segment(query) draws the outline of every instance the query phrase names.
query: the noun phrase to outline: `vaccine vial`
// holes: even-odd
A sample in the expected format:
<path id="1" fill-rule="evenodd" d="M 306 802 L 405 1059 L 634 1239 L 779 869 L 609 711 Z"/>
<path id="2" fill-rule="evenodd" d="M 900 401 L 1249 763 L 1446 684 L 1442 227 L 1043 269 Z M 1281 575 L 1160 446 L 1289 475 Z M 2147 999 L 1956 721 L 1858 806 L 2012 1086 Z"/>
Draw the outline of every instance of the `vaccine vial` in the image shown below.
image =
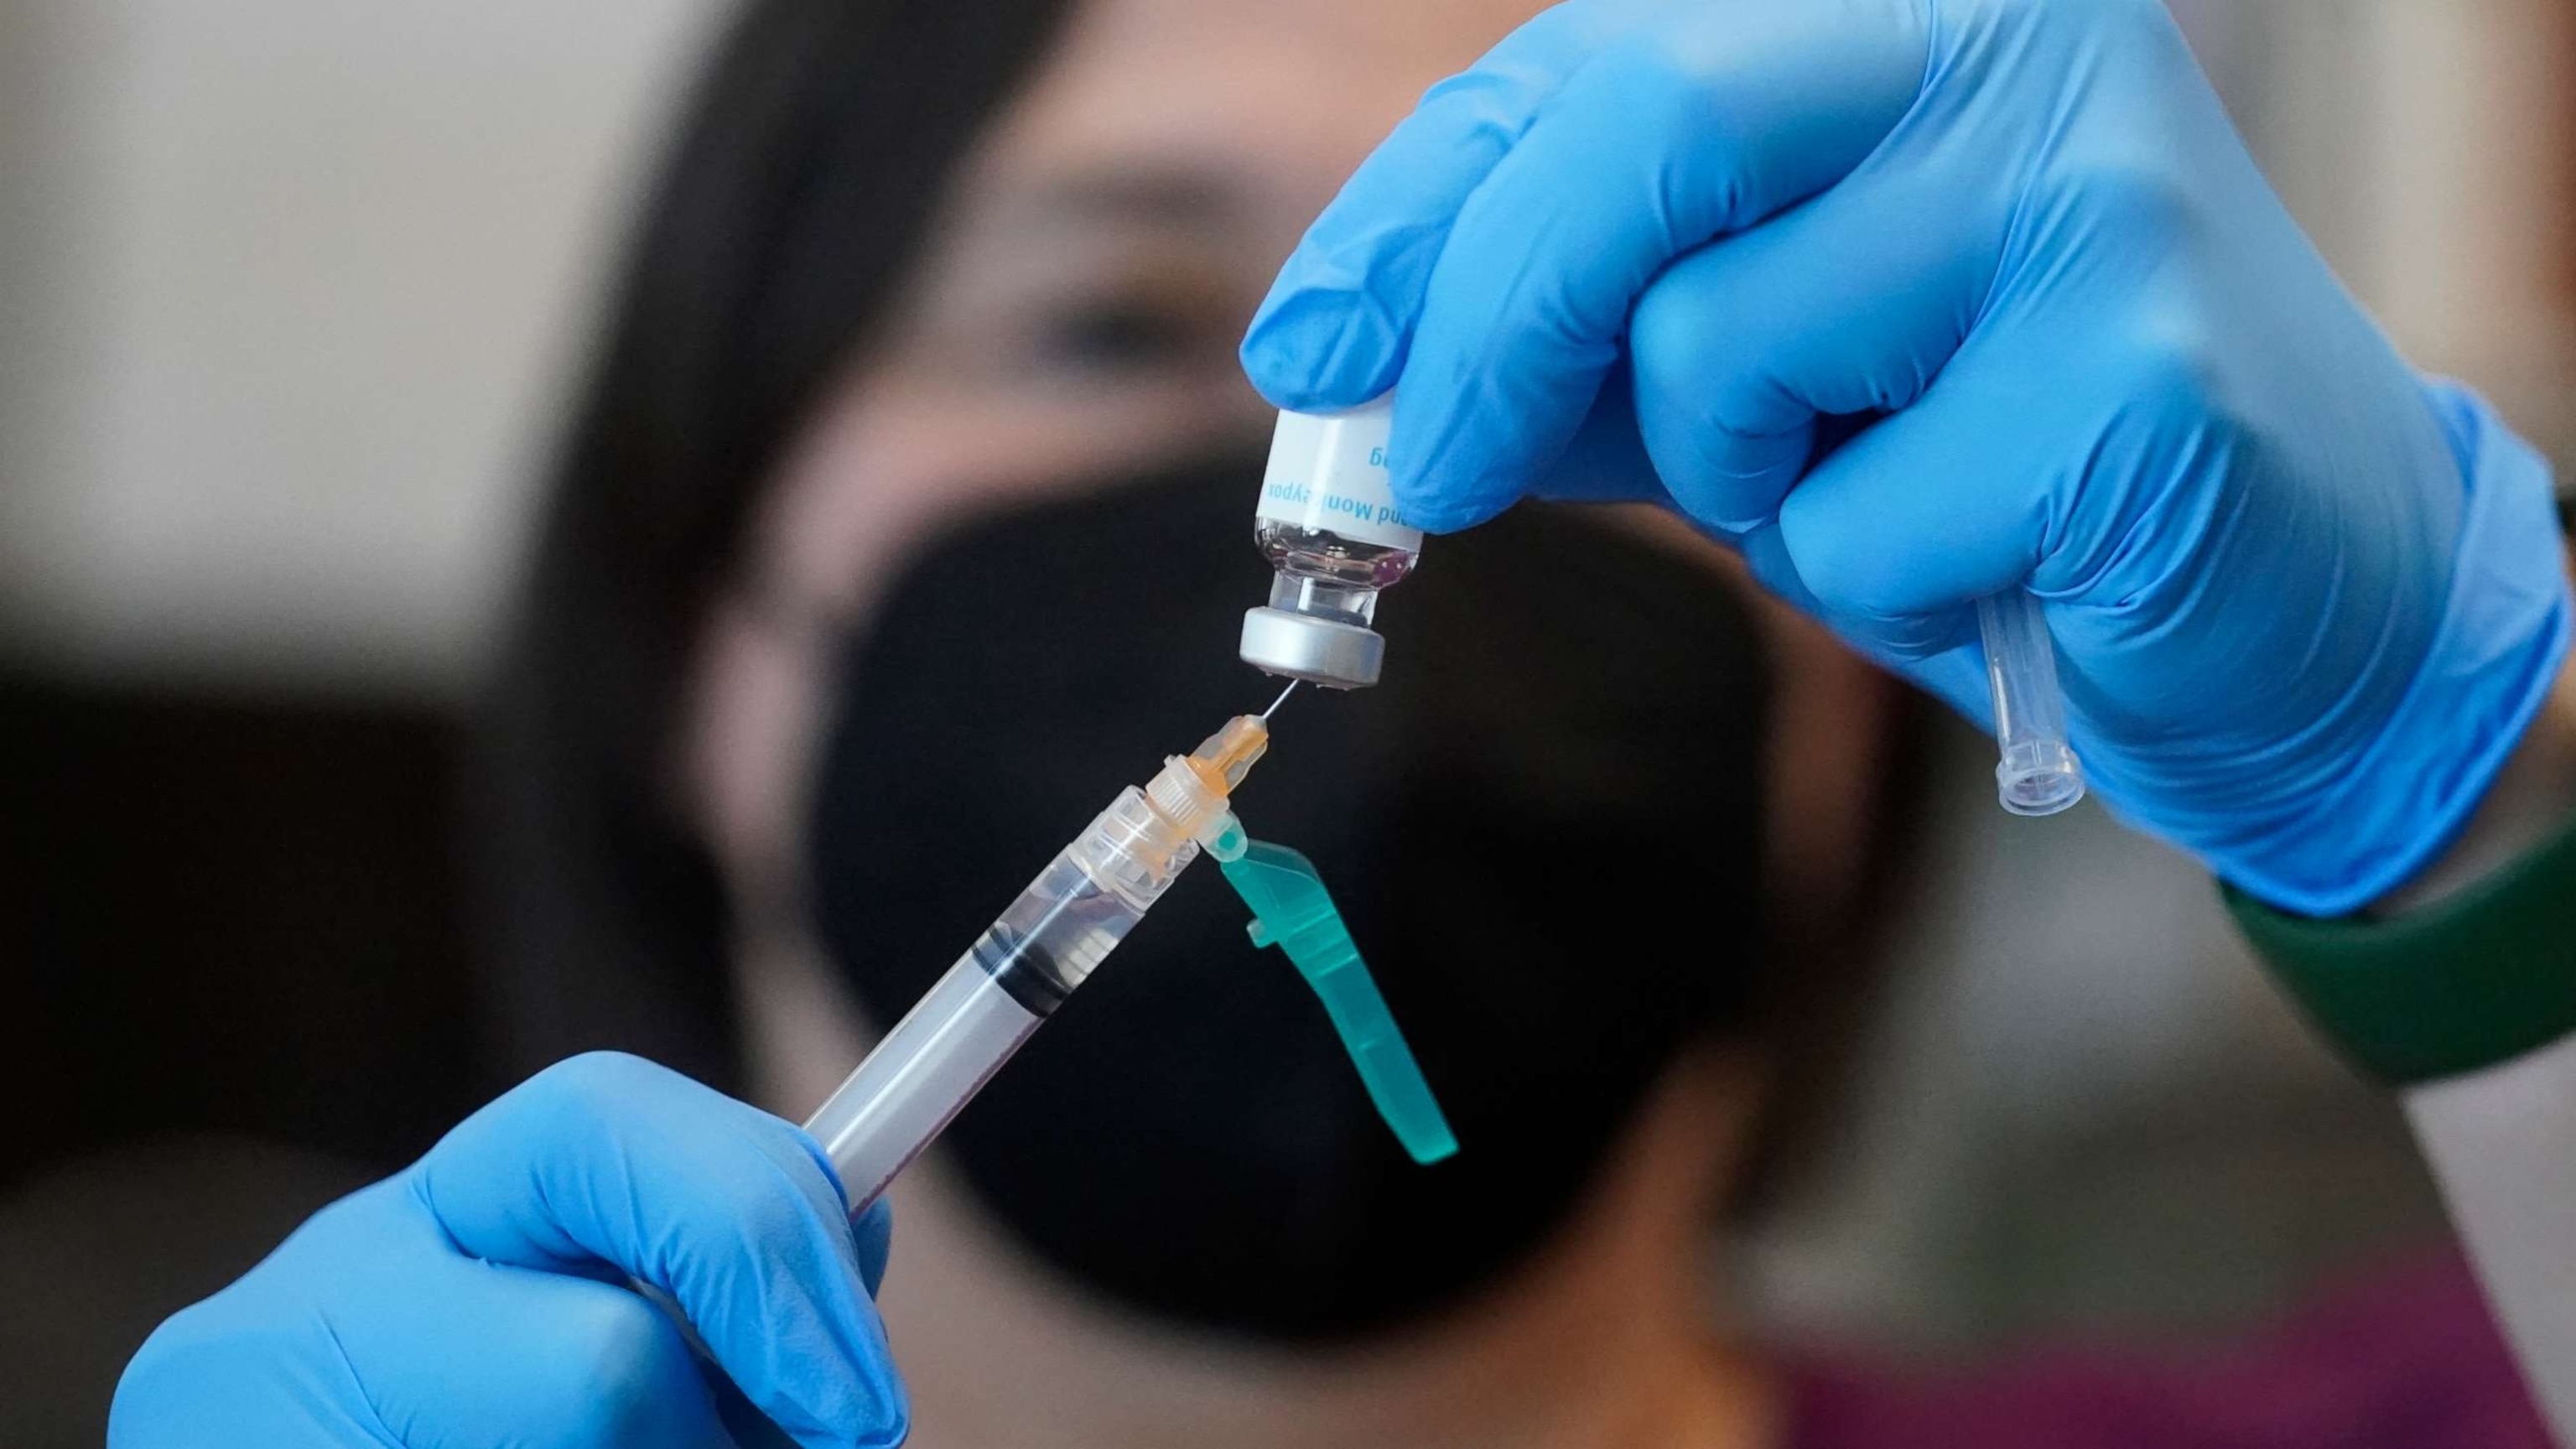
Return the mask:
<path id="1" fill-rule="evenodd" d="M 1275 571 L 1268 604 L 1246 612 L 1239 657 L 1272 675 L 1339 689 L 1366 688 L 1379 680 L 1385 643 L 1373 626 L 1378 593 L 1405 578 L 1418 561 L 1423 535 L 1405 522 L 1392 494 L 1385 458 L 1392 414 L 1392 393 L 1353 409 L 1330 413 L 1280 413 L 1255 513 L 1255 542 Z"/>

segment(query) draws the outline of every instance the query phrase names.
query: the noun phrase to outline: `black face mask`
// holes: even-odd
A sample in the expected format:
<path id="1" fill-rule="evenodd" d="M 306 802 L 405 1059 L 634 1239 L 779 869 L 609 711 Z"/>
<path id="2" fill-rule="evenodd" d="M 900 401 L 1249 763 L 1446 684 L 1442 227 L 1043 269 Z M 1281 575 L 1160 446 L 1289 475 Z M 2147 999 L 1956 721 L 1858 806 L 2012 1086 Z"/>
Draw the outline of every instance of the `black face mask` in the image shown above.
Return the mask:
<path id="1" fill-rule="evenodd" d="M 1246 910 L 1210 865 L 1196 866 L 948 1131 L 943 1144 L 985 1207 L 1042 1258 L 1089 1289 L 1151 1312 L 1263 1338 L 1316 1342 L 1386 1327 L 1450 1304 L 1524 1259 L 1563 1223 L 1651 1084 L 1687 1044 L 1754 1025 L 1761 1007 L 1759 759 L 1765 678 L 1744 608 L 1707 570 L 1566 511 L 1525 508 L 1470 533 L 1433 540 L 1417 574 L 1380 600 L 1386 683 L 1353 695 L 1301 690 L 1274 722 L 1274 746 L 1234 801 L 1248 831 L 1315 860 L 1456 1131 L 1460 1155 L 1429 1169 L 1412 1164 L 1377 1117 L 1318 1003 L 1284 957 L 1249 945 Z M 872 1017 L 890 1025 L 1110 798 L 1235 714 L 1261 709 L 1278 687 L 1234 657 L 1241 611 L 1265 598 L 1269 576 L 1249 540 L 1260 460 L 1237 458 L 972 523 L 918 555 L 851 652 L 810 840 L 822 937 Z"/>

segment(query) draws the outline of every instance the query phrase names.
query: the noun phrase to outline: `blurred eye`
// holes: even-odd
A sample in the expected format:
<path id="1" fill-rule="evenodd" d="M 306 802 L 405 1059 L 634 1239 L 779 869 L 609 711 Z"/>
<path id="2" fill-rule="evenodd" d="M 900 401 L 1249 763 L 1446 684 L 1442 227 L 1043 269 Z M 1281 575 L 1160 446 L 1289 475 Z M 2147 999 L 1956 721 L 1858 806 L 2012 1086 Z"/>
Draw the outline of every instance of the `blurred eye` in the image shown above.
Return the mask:
<path id="1" fill-rule="evenodd" d="M 1163 303 L 1141 298 L 1114 298 L 1089 301 L 1055 311 L 1041 320 L 1032 339 L 1031 356 L 1039 365 L 1093 371 L 1135 371 L 1187 362 L 1204 347 L 1208 332 L 1206 321 Z"/>
<path id="2" fill-rule="evenodd" d="M 996 228 L 970 237 L 946 255 L 914 338 L 921 356 L 978 385 L 1095 397 L 1102 389 L 1170 388 L 1230 375 L 1234 350 L 1268 272 L 1241 262 L 1240 250 L 1143 226 L 1092 221 L 1076 227 Z"/>

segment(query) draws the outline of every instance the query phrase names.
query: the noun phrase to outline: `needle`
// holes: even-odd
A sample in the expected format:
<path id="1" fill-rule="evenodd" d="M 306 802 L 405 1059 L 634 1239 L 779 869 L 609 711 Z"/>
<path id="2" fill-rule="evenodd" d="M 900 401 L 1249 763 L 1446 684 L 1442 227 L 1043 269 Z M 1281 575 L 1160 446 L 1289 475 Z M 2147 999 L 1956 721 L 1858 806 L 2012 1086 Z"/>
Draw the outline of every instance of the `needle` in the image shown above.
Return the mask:
<path id="1" fill-rule="evenodd" d="M 1270 717 L 1293 693 L 1302 681 L 1292 680 L 1270 706 L 1262 712 L 1260 718 L 1266 724 Z"/>

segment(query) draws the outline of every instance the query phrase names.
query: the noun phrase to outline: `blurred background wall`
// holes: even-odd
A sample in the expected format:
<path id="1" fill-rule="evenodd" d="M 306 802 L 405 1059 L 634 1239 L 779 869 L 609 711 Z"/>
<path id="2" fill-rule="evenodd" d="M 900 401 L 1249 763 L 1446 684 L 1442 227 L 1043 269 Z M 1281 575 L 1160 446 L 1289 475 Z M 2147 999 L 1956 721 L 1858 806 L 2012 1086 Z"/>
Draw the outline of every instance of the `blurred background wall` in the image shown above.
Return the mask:
<path id="1" fill-rule="evenodd" d="M 393 5 L 330 0 L 0 0 L 0 759 L 0 1087 L 15 1105 L 0 1128 L 0 1440 L 26 1445 L 97 1443 L 116 1367 L 158 1318 L 244 1269 L 311 1207 L 417 1152 L 476 1095 L 457 846 L 461 704 L 515 562 L 537 457 L 654 134 L 720 5 L 711 0 L 527 0 Z"/>
<path id="2" fill-rule="evenodd" d="M 510 5 L 297 0 L 0 0 L 0 819 L 0 1077 L 54 1106 L 13 1120 L 0 1162 L 0 1254 L 98 1203 L 44 1186 L 119 1145 L 178 1130 L 253 1136 L 368 1168 L 406 1157 L 469 1101 L 453 801 L 460 713 L 514 570 L 535 478 L 632 192 L 720 0 L 522 0 Z M 1996 1342 L 2112 1299 L 2173 1320 L 2252 1307 L 2307 1271 L 2300 1244 L 2421 1229 L 2432 1211 L 2392 1120 L 2301 1039 L 2210 915 L 2205 881 L 2093 817 L 2074 853 L 2129 893 L 1999 939 L 1943 937 L 1973 894 L 2027 866 L 2033 838 L 1984 831 L 1951 843 L 1960 871 L 1906 906 L 1936 963 L 1908 977 L 1843 1141 L 1757 1256 L 1789 1317 L 1925 1343 Z M 2565 464 L 2576 457 L 2576 12 L 2569 0 L 2175 0 L 2265 165 L 2337 267 L 2422 362 L 2478 382 Z M 2168 1245 L 2215 1222 L 2236 1235 L 2193 1276 L 2148 1250 L 2134 1273 L 2103 1268 L 2102 1241 Z M 2144 1203 L 2121 1175 L 2149 1126 L 2197 1171 L 2162 1173 L 2170 1201 Z M 2051 1219 L 2007 1188 L 2044 1163 L 2093 1218 Z M 283 1221 L 352 1169 L 273 1170 Z M 252 1213 L 199 1272 L 218 1280 L 275 1235 Z M 2254 1091 L 2279 1105 L 2253 1135 L 2201 1142 Z M 2373 1193 L 2387 1204 L 2327 1233 L 2304 1207 Z M 0 1320 L 0 1356 L 38 1363 L 54 1342 Z M 1986 762 L 1959 748 L 1952 786 L 1976 792 Z M 2107 980 L 2122 991 L 2026 994 L 2026 985 Z M 141 1289 L 111 1336 L 162 1311 Z"/>
<path id="3" fill-rule="evenodd" d="M 573 357 L 633 179 L 717 4 L 709 0 L 541 0 L 387 6 L 336 0 L 8 0 L 0 12 L 0 557 L 7 642 L 19 655 L 85 671 L 403 694 L 452 693 L 469 674 L 510 565 L 553 390 Z"/>
<path id="4" fill-rule="evenodd" d="M 459 704 L 512 572 L 538 458 L 655 131 L 720 6 L 705 0 L 581 0 L 388 6 L 328 0 L 0 0 L 0 739 L 13 761 L 0 788 L 12 854 L 0 993 L 0 1040 L 26 1039 L 12 1062 L 94 1090 L 73 1099 L 101 1130 L 169 1125 L 283 1126 L 345 1146 L 444 1110 L 431 1089 L 461 1030 L 449 813 Z M 416 1070 L 361 1060 L 360 1039 L 411 1042 Z M 145 1065 L 92 1072 L 115 1036 L 152 1045 Z M 300 1046 L 222 1027 L 257 1022 L 304 1024 Z"/>

